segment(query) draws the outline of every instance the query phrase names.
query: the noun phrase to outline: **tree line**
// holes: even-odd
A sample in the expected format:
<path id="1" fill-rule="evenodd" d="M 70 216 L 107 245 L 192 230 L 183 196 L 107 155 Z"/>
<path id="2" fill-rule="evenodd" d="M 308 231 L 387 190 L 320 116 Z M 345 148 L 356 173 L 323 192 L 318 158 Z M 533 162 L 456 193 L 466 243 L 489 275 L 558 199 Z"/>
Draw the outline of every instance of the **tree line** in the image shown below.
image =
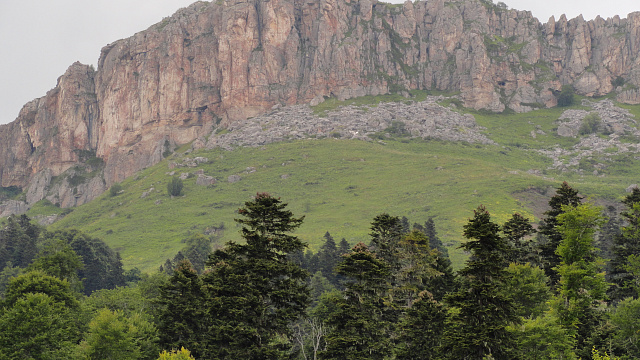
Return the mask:
<path id="1" fill-rule="evenodd" d="M 86 263 L 70 260 L 75 251 L 67 237 L 58 235 L 58 248 L 44 246 L 23 273 L 10 279 L 4 291 L 0 319 L 0 359 L 326 359 L 634 359 L 640 357 L 640 190 L 636 188 L 621 201 L 626 209 L 619 216 L 587 202 L 568 183 L 563 183 L 549 202 L 549 208 L 535 230 L 529 219 L 515 213 L 504 225 L 495 223 L 486 207 L 479 206 L 462 229 L 466 240 L 460 247 L 470 255 L 463 268 L 454 273 L 445 248 L 438 237 L 433 219 L 411 226 L 407 218 L 382 213 L 372 220 L 369 243 L 350 246 L 345 239 L 337 243 L 328 231 L 317 253 L 306 251 L 306 244 L 291 234 L 305 219 L 294 215 L 281 200 L 261 192 L 239 209 L 242 243 L 232 241 L 203 258 L 206 240 L 195 236 L 181 254 L 163 265 L 163 271 L 150 275 L 140 274 L 127 286 L 116 285 L 82 295 L 78 273 L 70 270 Z M 12 261 L 22 256 L 15 246 L 3 246 L 1 254 L 13 254 Z"/>

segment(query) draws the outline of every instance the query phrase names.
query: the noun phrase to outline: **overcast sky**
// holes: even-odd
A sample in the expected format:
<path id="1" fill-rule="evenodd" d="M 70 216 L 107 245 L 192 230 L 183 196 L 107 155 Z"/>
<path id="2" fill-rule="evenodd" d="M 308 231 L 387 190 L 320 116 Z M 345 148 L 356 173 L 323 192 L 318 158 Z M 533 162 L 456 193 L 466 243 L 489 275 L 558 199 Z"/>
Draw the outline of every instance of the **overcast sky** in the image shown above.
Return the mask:
<path id="1" fill-rule="evenodd" d="M 96 65 L 102 47 L 113 41 L 130 36 L 173 14 L 178 9 L 189 5 L 193 0 L 0 0 L 0 124 L 13 121 L 24 104 L 29 101 L 42 96 L 56 85 L 56 81 L 74 61 Z M 565 12 L 570 19 L 581 14 L 588 20 L 600 15 L 605 18 L 618 14 L 625 18 L 629 12 L 640 11 L 640 2 L 636 0 L 503 0 L 509 7 L 521 10 L 530 10 L 541 22 L 546 22 L 551 15 L 558 17 Z M 388 2 L 401 3 L 401 0 L 392 0 Z"/>

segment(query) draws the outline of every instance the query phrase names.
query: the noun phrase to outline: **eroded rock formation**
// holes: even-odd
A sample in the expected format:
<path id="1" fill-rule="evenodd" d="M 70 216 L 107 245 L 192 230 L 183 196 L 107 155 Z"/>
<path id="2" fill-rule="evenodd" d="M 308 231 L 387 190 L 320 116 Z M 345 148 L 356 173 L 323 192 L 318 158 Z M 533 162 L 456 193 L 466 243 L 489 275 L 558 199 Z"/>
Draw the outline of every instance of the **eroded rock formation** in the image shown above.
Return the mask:
<path id="1" fill-rule="evenodd" d="M 220 0 L 195 3 L 150 28 L 103 47 L 97 70 L 75 63 L 59 80 L 57 86 L 43 97 L 26 104 L 14 122 L 0 127 L 0 186 L 18 186 L 26 190 L 28 204 L 46 197 L 66 207 L 89 201 L 114 183 L 161 160 L 166 151 L 209 134 L 212 129 L 264 113 L 275 106 L 320 102 L 326 97 L 346 98 L 415 89 L 434 89 L 459 93 L 465 106 L 477 109 L 526 111 L 556 104 L 554 92 L 571 83 L 579 94 L 594 96 L 616 91 L 621 101 L 640 104 L 640 12 L 626 17 L 594 20 L 553 18 L 542 24 L 528 12 L 504 9 L 486 0 L 431 0 L 392 5 L 370 0 Z M 83 172 L 96 173 L 92 166 L 81 165 L 97 157 L 103 161 L 98 180 L 77 181 Z"/>

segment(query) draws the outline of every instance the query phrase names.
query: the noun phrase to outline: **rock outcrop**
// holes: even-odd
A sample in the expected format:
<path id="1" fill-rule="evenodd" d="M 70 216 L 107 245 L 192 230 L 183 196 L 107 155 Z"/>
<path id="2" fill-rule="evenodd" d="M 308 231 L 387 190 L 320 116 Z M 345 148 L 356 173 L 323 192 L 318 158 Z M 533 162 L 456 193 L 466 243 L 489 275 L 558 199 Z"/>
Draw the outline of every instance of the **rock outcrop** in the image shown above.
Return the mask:
<path id="1" fill-rule="evenodd" d="M 87 202 L 113 184 L 158 161 L 175 146 L 203 138 L 215 128 L 226 127 L 281 106 L 322 102 L 326 96 L 341 99 L 417 89 L 434 89 L 458 93 L 464 105 L 475 109 L 524 111 L 556 105 L 555 91 L 571 83 L 579 94 L 594 96 L 617 91 L 619 100 L 640 104 L 640 13 L 629 14 L 627 18 L 585 20 L 580 17 L 571 20 L 551 18 L 543 25 L 527 11 L 508 10 L 487 0 L 431 0 L 392 5 L 370 0 L 224 0 L 196 3 L 144 31 L 103 47 L 97 69 L 74 63 L 46 96 L 26 104 L 14 122 L 0 127 L 0 186 L 19 186 L 25 190 L 29 204 L 46 197 L 65 207 Z M 79 183 L 74 168 L 94 159 L 102 159 L 97 179 Z"/>

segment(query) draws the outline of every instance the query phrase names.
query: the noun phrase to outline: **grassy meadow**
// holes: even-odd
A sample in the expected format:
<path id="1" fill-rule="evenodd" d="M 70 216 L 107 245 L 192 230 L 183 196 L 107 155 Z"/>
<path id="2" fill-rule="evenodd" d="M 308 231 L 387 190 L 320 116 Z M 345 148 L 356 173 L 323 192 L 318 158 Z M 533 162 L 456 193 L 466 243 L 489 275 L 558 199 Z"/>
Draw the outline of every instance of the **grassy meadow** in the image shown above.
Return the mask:
<path id="1" fill-rule="evenodd" d="M 229 240 L 239 240 L 239 227 L 234 221 L 237 209 L 258 192 L 267 192 L 282 198 L 296 215 L 305 217 L 304 223 L 296 233 L 315 251 L 322 243 L 322 235 L 328 230 L 336 239 L 345 238 L 351 243 L 368 242 L 369 223 L 375 215 L 385 212 L 421 223 L 433 216 L 441 239 L 448 247 L 455 266 L 460 267 L 466 257 L 457 247 L 463 239 L 462 227 L 478 205 L 485 205 L 499 224 L 505 221 L 516 211 L 535 220 L 544 209 L 544 197 L 565 180 L 586 195 L 613 200 L 622 199 L 628 184 L 635 183 L 640 171 L 640 164 L 630 155 L 611 158 L 604 176 L 591 175 L 590 171 L 561 173 L 549 169 L 552 161 L 533 150 L 574 146 L 579 140 L 555 136 L 555 121 L 564 109 L 539 110 L 525 114 L 492 114 L 474 113 L 478 123 L 486 128 L 485 133 L 500 145 L 482 145 L 402 138 L 371 142 L 334 139 L 315 139 L 278 143 L 256 148 L 239 148 L 233 151 L 213 150 L 184 154 L 188 146 L 184 146 L 162 162 L 133 176 L 122 183 L 123 193 L 114 197 L 107 192 L 92 202 L 74 209 L 61 220 L 51 225 L 50 229 L 76 228 L 103 239 L 122 256 L 125 268 L 137 267 L 144 271 L 153 271 L 167 259 L 174 256 L 184 245 L 182 241 L 191 234 L 217 231 L 215 247 Z M 184 196 L 171 198 L 167 193 L 167 184 L 171 178 L 170 173 L 194 172 L 199 169 L 218 180 L 214 186 L 196 186 L 196 176 L 185 179 Z M 181 163 L 184 157 L 205 156 L 209 161 L 195 168 L 168 168 L 171 162 Z M 41 215 L 71 211 L 57 208 L 45 201 L 34 207 L 29 215 Z M 364 104 L 398 100 L 391 97 L 383 99 L 370 98 L 350 100 L 351 104 Z M 324 112 L 344 104 L 333 100 L 314 110 Z M 232 183 L 227 180 L 230 175 L 239 175 L 242 180 Z M 532 130 L 543 130 L 535 138 L 531 136 Z M 528 170 L 539 170 L 538 175 L 529 174 Z"/>

